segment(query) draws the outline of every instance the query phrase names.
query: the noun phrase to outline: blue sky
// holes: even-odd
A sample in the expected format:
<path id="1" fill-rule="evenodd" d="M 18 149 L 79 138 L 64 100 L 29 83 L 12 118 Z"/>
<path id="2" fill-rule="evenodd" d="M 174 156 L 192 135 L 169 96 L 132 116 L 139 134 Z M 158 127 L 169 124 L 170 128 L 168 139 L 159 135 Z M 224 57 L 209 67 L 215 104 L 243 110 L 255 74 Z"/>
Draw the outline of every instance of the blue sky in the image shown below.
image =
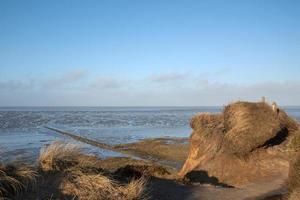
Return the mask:
<path id="1" fill-rule="evenodd" d="M 256 100 L 263 96 L 272 101 L 276 101 L 283 105 L 300 105 L 300 1 L 284 0 L 253 0 L 167 1 L 124 0 L 102 1 L 57 0 L 49 1 L 26 1 L 2 0 L 0 4 L 0 106 L 18 105 L 23 106 L 47 106 L 68 105 L 105 106 L 150 106 L 167 105 L 171 106 L 194 105 L 222 105 L 234 100 Z"/>

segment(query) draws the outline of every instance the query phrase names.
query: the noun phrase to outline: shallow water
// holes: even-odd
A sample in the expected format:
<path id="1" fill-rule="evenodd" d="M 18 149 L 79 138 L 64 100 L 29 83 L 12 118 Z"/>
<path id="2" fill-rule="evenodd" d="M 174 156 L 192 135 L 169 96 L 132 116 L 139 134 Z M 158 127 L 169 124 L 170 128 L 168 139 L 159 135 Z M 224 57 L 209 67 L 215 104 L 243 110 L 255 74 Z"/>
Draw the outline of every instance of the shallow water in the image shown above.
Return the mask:
<path id="1" fill-rule="evenodd" d="M 198 112 L 219 112 L 222 107 L 2 107 L 0 110 L 0 151 L 2 160 L 9 159 L 12 157 L 20 157 L 28 159 L 35 159 L 41 147 L 56 140 L 60 140 L 77 143 L 83 146 L 86 151 L 103 157 L 110 156 L 120 156 L 121 154 L 96 148 L 73 140 L 67 137 L 46 129 L 43 126 L 47 126 L 71 132 L 91 139 L 98 140 L 111 144 L 115 144 L 133 142 L 144 138 L 167 137 L 188 137 L 191 131 L 189 127 L 189 118 Z M 300 120 L 300 107 L 286 107 L 285 110 L 296 119 Z"/>

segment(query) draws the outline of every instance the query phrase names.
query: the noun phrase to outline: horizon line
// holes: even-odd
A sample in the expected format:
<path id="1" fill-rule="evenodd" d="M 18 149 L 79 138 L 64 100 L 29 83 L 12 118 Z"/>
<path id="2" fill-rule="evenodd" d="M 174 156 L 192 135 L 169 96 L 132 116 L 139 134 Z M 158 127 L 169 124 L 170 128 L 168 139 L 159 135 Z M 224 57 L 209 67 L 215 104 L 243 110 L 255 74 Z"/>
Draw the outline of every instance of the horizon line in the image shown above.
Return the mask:
<path id="1" fill-rule="evenodd" d="M 130 107 L 137 107 L 135 108 L 144 107 L 150 107 L 148 108 L 155 107 L 223 107 L 227 105 L 229 104 L 227 104 L 225 105 L 156 105 L 158 106 L 152 105 L 147 105 L 129 106 L 131 105 L 126 106 L 122 105 L 106 105 L 102 106 L 100 105 L 94 105 L 90 106 L 88 105 L 41 105 L 33 105 L 35 106 L 29 105 L 21 105 L 9 106 L 3 105 L 5 106 L 0 105 L 0 108 L 4 108 L 23 107 L 23 108 L 28 107 L 33 107 L 37 108 L 42 107 L 125 107 L 123 108 Z M 300 105 L 281 105 L 283 106 L 278 106 L 281 107 L 300 107 Z"/>

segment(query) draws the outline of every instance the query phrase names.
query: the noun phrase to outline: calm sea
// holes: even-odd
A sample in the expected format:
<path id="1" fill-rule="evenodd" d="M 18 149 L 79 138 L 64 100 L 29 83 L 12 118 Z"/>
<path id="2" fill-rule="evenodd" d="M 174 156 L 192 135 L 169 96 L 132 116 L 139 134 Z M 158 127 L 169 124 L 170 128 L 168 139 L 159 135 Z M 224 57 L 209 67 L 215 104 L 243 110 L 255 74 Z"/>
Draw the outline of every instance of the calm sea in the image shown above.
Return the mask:
<path id="1" fill-rule="evenodd" d="M 14 158 L 23 158 L 34 159 L 38 154 L 42 146 L 57 140 L 61 140 L 69 142 L 79 143 L 71 139 L 49 130 L 43 127 L 47 126 L 71 132 L 88 138 L 105 142 L 111 144 L 127 143 L 132 142 L 146 138 L 165 137 L 188 137 L 191 132 L 189 125 L 189 118 L 198 112 L 220 112 L 221 107 L 4 107 L 0 108 L 0 155 L 2 160 Z M 108 156 L 119 156 L 120 154 L 104 150 L 100 150 L 85 144 L 80 144 L 85 150 L 103 157 Z M 285 107 L 284 109 L 292 116 L 300 121 L 300 107 Z"/>

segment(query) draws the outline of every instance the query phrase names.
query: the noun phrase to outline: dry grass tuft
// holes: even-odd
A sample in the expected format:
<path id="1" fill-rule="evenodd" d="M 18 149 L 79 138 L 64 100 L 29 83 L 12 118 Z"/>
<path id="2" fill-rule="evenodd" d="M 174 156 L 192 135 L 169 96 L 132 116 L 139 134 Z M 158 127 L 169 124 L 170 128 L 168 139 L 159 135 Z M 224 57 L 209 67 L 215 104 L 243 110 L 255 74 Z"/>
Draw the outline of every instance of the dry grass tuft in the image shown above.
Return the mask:
<path id="1" fill-rule="evenodd" d="M 299 191 L 300 189 L 300 153 L 298 153 L 295 159 L 290 163 L 289 180 L 289 188 L 290 192 L 291 192 L 298 189 Z"/>
<path id="2" fill-rule="evenodd" d="M 0 170 L 0 199 L 1 199 L 8 196 L 11 192 L 12 193 L 18 194 L 22 189 L 22 185 L 19 181 L 12 177 L 6 175 L 6 173 L 2 170 Z"/>
<path id="3" fill-rule="evenodd" d="M 82 154 L 82 152 L 80 148 L 76 145 L 68 143 L 57 141 L 46 147 L 41 150 L 39 158 L 39 166 L 42 171 L 47 172 L 62 171 L 68 169 L 68 168 L 78 164 L 79 162 L 78 158 L 79 159 Z"/>
<path id="4" fill-rule="evenodd" d="M 288 116 L 288 114 L 282 110 L 280 108 L 279 112 L 280 110 L 278 117 L 280 121 L 280 123 L 285 125 L 289 132 L 294 132 L 299 130 L 299 125 L 300 125 L 297 120 L 296 120 L 292 117 Z"/>
<path id="5" fill-rule="evenodd" d="M 121 184 L 110 177 L 113 175 L 108 171 L 102 169 L 100 163 L 102 161 L 95 157 L 86 155 L 76 145 L 60 142 L 55 142 L 42 150 L 39 159 L 39 166 L 42 171 L 47 172 L 56 172 L 62 175 L 62 180 L 58 187 L 62 194 L 73 197 L 77 199 L 88 200 L 127 200 L 144 199 L 145 195 L 145 187 L 146 181 L 143 177 L 139 179 L 133 180 L 126 184 Z"/>
<path id="6" fill-rule="evenodd" d="M 290 142 L 288 147 L 290 148 L 288 149 L 295 151 L 299 151 L 300 149 L 300 130 L 296 131 Z"/>
<path id="7" fill-rule="evenodd" d="M 250 152 L 259 146 L 263 146 L 265 142 L 271 138 L 275 137 L 278 133 L 282 131 L 282 127 L 279 119 L 277 113 L 273 111 L 271 107 L 267 104 L 263 103 L 238 102 L 229 105 L 225 107 L 224 112 L 224 124 L 226 132 L 224 139 L 224 143 L 228 152 L 236 154 L 244 155 Z"/>
<path id="8" fill-rule="evenodd" d="M 18 163 L 13 163 L 11 164 L 5 165 L 1 165 L 0 168 L 0 198 L 2 198 L 9 197 L 13 195 L 17 195 L 24 191 L 27 191 L 35 187 L 38 174 L 37 173 L 34 169 L 26 165 Z"/>
<path id="9" fill-rule="evenodd" d="M 257 148 L 264 146 L 271 145 L 267 142 L 276 142 L 280 143 L 280 139 L 282 140 L 291 133 L 295 133 L 299 125 L 282 110 L 274 111 L 271 106 L 265 103 L 255 103 L 238 101 L 225 106 L 222 113 L 218 114 L 200 113 L 196 115 L 191 119 L 190 124 L 191 128 L 200 136 L 206 138 L 216 133 L 224 137 L 224 151 L 238 155 L 245 155 Z"/>
<path id="10" fill-rule="evenodd" d="M 207 127 L 208 128 L 215 128 L 215 126 L 219 126 L 218 125 L 223 123 L 223 115 L 221 114 L 202 113 L 199 113 L 191 118 L 190 123 L 191 128 L 195 130 L 199 128 Z"/>
<path id="11" fill-rule="evenodd" d="M 81 148 L 74 144 L 57 141 L 46 147 L 42 149 L 39 158 L 39 168 L 44 172 L 60 172 L 76 170 L 80 170 L 86 173 L 105 173 L 101 166 L 101 160 L 94 156 L 87 155 L 83 153 Z"/>
<path id="12" fill-rule="evenodd" d="M 293 152 L 289 152 L 288 147 L 292 139 L 297 133 L 299 126 L 294 119 L 290 117 L 282 110 L 278 108 L 275 109 L 266 103 L 258 102 L 245 102 L 240 101 L 226 105 L 220 114 L 214 114 L 202 113 L 198 114 L 192 118 L 190 124 L 193 130 L 190 140 L 190 145 L 189 156 L 178 175 L 183 176 L 192 171 L 207 171 L 210 176 L 214 176 L 221 182 L 234 186 L 241 186 L 253 182 L 259 181 L 278 174 L 283 174 L 290 157 Z"/>
<path id="13" fill-rule="evenodd" d="M 300 189 L 296 189 L 298 190 L 295 190 L 288 195 L 288 200 L 299 200 L 300 198 Z"/>
<path id="14" fill-rule="evenodd" d="M 85 174 L 79 171 L 72 171 L 68 176 L 63 182 L 61 186 L 62 192 L 67 195 L 72 196 L 81 200 L 129 200 L 146 199 L 145 191 L 146 179 L 144 178 L 133 180 L 127 184 L 123 185 L 116 182 L 101 174 Z"/>
<path id="15" fill-rule="evenodd" d="M 217 132 L 221 134 L 225 133 L 224 132 L 224 118 L 223 114 L 214 114 L 204 113 L 200 113 L 191 118 L 190 123 L 191 128 L 196 132 L 201 134 L 199 136 L 206 138 L 212 135 L 212 132 Z"/>

